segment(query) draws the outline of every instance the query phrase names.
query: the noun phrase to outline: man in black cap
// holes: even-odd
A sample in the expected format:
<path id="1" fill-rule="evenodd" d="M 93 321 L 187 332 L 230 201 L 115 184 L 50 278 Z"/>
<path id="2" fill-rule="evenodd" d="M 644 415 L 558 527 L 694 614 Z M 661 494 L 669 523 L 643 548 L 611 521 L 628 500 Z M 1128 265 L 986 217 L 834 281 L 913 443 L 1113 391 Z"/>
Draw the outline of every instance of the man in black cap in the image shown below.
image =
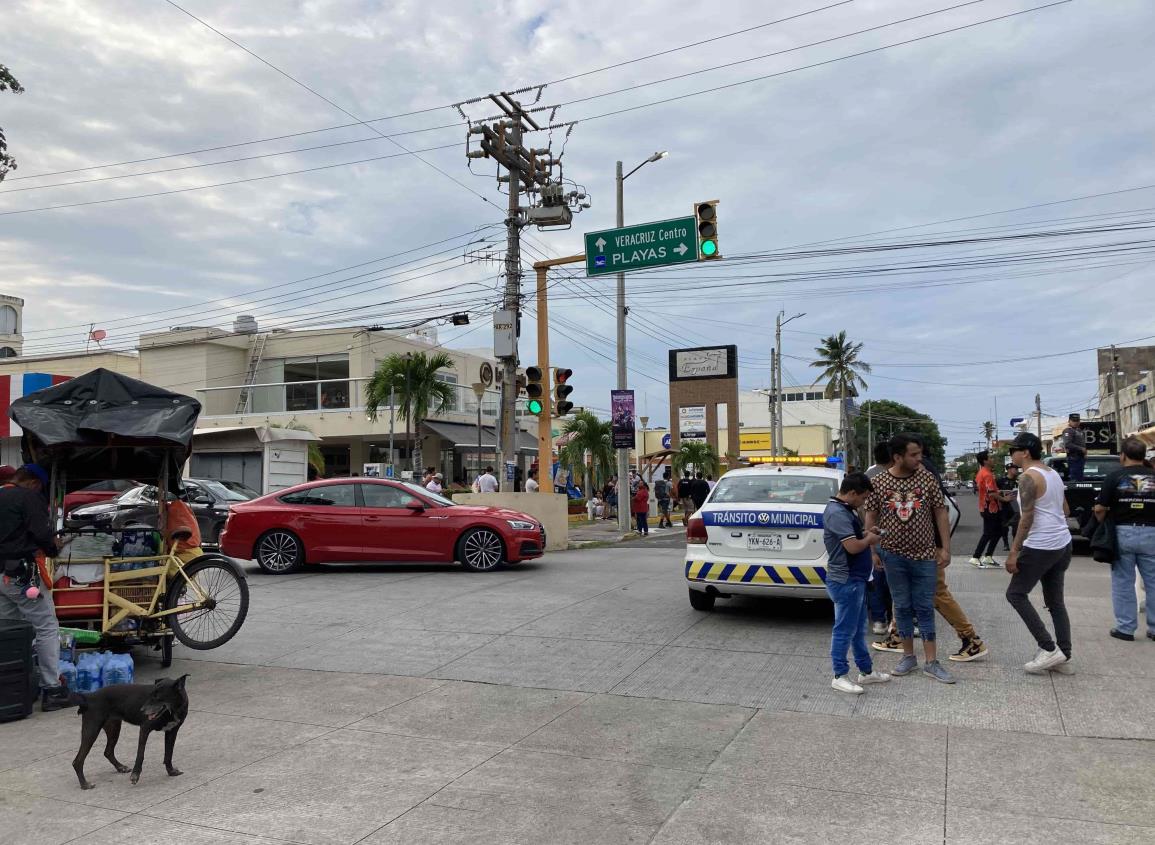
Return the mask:
<path id="1" fill-rule="evenodd" d="M 0 581 L 0 620 L 24 620 L 36 629 L 35 645 L 39 663 L 43 710 L 47 712 L 69 706 L 68 691 L 59 684 L 59 630 L 49 585 L 41 585 L 36 554 L 56 555 L 59 547 L 50 524 L 45 490 L 48 486 L 48 475 L 42 467 L 30 463 L 17 471 L 11 485 L 0 489 L 0 567 L 4 571 Z"/>
<path id="2" fill-rule="evenodd" d="M 1081 416 L 1077 413 L 1070 413 L 1068 420 L 1068 427 L 1061 433 L 1060 442 L 1066 451 L 1069 481 L 1082 481 L 1084 477 L 1086 450 L 1086 435 L 1081 429 Z"/>

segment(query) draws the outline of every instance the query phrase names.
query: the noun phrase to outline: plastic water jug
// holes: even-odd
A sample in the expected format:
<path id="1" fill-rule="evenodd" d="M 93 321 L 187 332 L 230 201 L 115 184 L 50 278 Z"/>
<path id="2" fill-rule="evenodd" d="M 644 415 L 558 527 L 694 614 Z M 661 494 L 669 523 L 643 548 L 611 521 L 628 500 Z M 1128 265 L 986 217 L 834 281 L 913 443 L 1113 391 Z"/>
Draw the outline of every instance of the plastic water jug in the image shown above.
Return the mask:
<path id="1" fill-rule="evenodd" d="M 59 664 L 59 669 L 61 682 L 69 691 L 76 691 L 77 687 L 78 670 L 75 664 L 67 660 L 62 660 Z"/>
<path id="2" fill-rule="evenodd" d="M 134 668 L 131 656 L 127 654 L 112 654 L 108 659 L 103 667 L 102 680 L 102 686 L 132 683 L 134 679 Z"/>
<path id="3" fill-rule="evenodd" d="M 76 666 L 77 672 L 76 691 L 82 693 L 89 693 L 97 691 L 101 686 L 101 665 L 97 655 L 89 652 L 82 654 Z"/>

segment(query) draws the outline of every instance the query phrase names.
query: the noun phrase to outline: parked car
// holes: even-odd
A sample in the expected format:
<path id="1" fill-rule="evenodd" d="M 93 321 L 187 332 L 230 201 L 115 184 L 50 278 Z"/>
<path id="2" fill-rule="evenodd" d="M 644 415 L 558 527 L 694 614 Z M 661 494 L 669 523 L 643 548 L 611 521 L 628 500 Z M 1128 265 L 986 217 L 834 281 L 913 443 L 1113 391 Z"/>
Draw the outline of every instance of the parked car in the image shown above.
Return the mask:
<path id="1" fill-rule="evenodd" d="M 484 571 L 542 556 L 546 540 L 545 529 L 535 517 L 517 511 L 496 507 L 458 505 L 417 485 L 393 480 L 364 478 L 326 480 L 307 483 L 232 506 L 221 542 L 221 550 L 231 557 L 255 560 L 265 572 L 280 574 L 296 571 L 311 563 L 369 561 L 459 562 L 473 571 Z"/>
<path id="2" fill-rule="evenodd" d="M 75 508 L 111 501 L 127 491 L 140 486 L 139 482 L 128 480 L 106 480 L 95 483 L 66 495 L 63 502 L 63 512 L 65 516 Z"/>
<path id="3" fill-rule="evenodd" d="M 157 487 L 138 485 L 111 501 L 77 508 L 65 519 L 65 526 L 71 530 L 90 528 L 100 531 L 120 530 L 130 525 L 146 525 L 156 527 L 158 520 Z M 235 482 L 226 483 L 209 479 L 184 479 L 183 484 L 188 496 L 189 505 L 197 519 L 203 546 L 212 547 L 217 546 L 231 506 L 257 498 L 259 494 Z"/>

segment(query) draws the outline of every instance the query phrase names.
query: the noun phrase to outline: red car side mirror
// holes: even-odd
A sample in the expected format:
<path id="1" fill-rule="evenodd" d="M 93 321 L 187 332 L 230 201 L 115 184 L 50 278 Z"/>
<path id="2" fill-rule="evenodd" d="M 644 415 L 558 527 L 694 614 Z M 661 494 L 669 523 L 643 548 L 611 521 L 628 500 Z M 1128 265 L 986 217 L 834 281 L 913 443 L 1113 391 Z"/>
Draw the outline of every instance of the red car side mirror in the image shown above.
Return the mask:
<path id="1" fill-rule="evenodd" d="M 414 499 L 409 501 L 406 507 L 414 513 L 425 511 L 425 505 L 419 500 Z"/>

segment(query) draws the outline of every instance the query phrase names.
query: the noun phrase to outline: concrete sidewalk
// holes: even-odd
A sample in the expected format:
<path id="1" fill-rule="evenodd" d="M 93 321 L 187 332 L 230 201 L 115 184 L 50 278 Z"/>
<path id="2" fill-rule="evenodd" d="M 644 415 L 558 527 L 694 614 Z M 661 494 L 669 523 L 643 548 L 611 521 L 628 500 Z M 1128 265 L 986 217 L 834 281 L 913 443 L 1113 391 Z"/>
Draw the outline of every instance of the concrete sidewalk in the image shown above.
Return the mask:
<path id="1" fill-rule="evenodd" d="M 625 540 L 645 540 L 637 532 L 632 530 L 623 534 L 620 530 L 616 519 L 612 520 L 603 519 L 591 522 L 583 518 L 580 522 L 576 521 L 569 523 L 569 550 L 579 549 L 595 544 L 616 543 Z M 651 519 L 649 539 L 669 538 L 673 536 L 684 537 L 685 528 L 681 524 L 680 519 L 675 521 L 673 528 L 660 529 L 656 527 L 657 517 Z"/>
<path id="2" fill-rule="evenodd" d="M 1078 557 L 1067 578 L 1078 675 L 1028 676 L 1020 669 L 1035 647 L 1004 599 L 1006 573 L 974 570 L 957 558 L 949 573 L 956 596 L 993 650 L 984 662 L 950 665 L 960 683 L 946 687 L 917 674 L 848 698 L 829 689 L 829 605 L 820 602 L 720 601 L 712 614 L 689 609 L 679 552 L 650 542 L 547 555 L 541 562 L 481 575 L 446 567 L 324 568 L 281 578 L 251 574 L 251 615 L 236 640 L 215 651 L 181 651 L 169 674 L 188 671 L 193 711 L 177 743 L 178 779 L 164 775 L 160 737 L 150 741 L 143 778 L 134 788 L 93 749 L 85 769 L 96 790 L 80 791 L 70 765 L 79 740 L 79 719 L 69 710 L 0 726 L 0 837 L 6 845 L 224 843 L 526 843 L 882 843 L 1148 843 L 1155 833 L 1155 643 L 1111 640 L 1108 568 Z M 154 661 L 142 653 L 137 674 L 144 680 L 162 674 Z M 133 757 L 133 731 L 124 731 L 120 757 Z M 953 651 L 957 641 L 946 631 L 941 647 Z M 898 658 L 879 655 L 884 671 Z"/>

